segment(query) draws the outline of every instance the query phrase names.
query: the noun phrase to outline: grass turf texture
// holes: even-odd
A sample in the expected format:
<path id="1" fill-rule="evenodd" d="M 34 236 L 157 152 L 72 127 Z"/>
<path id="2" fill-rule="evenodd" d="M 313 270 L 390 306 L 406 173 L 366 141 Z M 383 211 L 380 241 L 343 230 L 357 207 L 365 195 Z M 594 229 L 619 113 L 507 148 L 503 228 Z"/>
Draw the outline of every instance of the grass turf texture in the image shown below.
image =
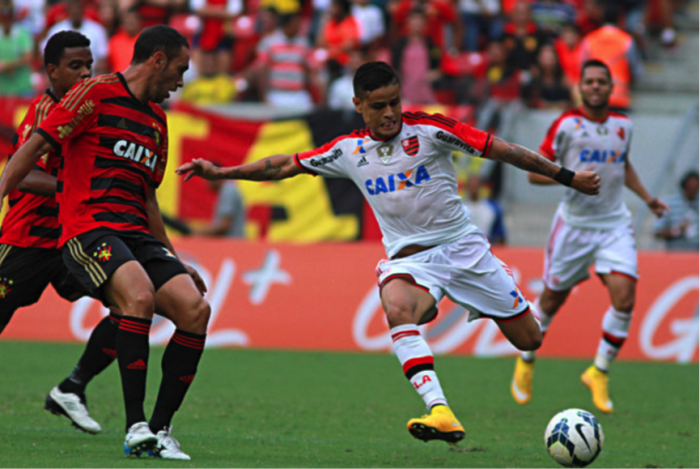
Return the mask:
<path id="1" fill-rule="evenodd" d="M 515 360 L 460 357 L 438 357 L 436 367 L 453 410 L 466 428 L 467 438 L 452 450 L 444 442 L 425 443 L 412 439 L 405 427 L 407 420 L 424 412 L 422 403 L 402 374 L 395 357 L 387 354 L 349 354 L 238 350 L 206 350 L 197 378 L 174 422 L 174 433 L 193 460 L 188 462 L 125 458 L 122 453 L 124 419 L 118 371 L 114 365 L 90 384 L 87 395 L 91 413 L 103 427 L 103 433 L 94 437 L 73 429 L 65 418 L 54 416 L 42 409 L 46 393 L 68 373 L 82 351 L 81 345 L 0 342 L 0 467 L 505 467 L 557 467 L 544 450 L 543 435 L 548 419 L 565 408 L 577 407 L 593 411 L 605 429 L 605 446 L 594 467 L 698 467 L 698 414 L 699 380 L 698 365 L 615 362 L 610 383 L 616 407 L 614 415 L 604 415 L 593 408 L 589 392 L 580 384 L 579 376 L 589 362 L 540 359 L 537 363 L 533 398 L 527 406 L 518 406 L 508 392 Z M 154 348 L 151 353 L 146 408 L 149 416 L 159 384 L 161 348 Z"/>

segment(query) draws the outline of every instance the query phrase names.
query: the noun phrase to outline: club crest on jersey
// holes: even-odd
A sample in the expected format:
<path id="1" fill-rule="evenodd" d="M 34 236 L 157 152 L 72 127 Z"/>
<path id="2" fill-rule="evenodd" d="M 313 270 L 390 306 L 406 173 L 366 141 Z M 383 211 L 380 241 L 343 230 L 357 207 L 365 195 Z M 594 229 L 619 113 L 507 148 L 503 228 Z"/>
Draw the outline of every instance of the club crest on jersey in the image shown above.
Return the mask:
<path id="1" fill-rule="evenodd" d="M 12 290 L 9 286 L 13 285 L 13 280 L 5 278 L 1 279 L 0 280 L 0 299 L 2 299 L 6 297 Z"/>
<path id="2" fill-rule="evenodd" d="M 387 144 L 377 147 L 377 152 L 382 163 L 389 164 L 393 154 L 393 145 Z"/>
<path id="3" fill-rule="evenodd" d="M 621 140 L 625 141 L 625 130 L 623 127 L 619 127 L 617 130 L 617 134 Z"/>
<path id="4" fill-rule="evenodd" d="M 111 250 L 111 246 L 109 246 L 105 243 L 101 243 L 103 244 L 93 253 L 93 257 L 95 257 L 101 262 L 107 262 L 111 259 L 112 255 Z"/>
<path id="5" fill-rule="evenodd" d="M 385 193 L 389 193 L 419 185 L 424 182 L 430 180 L 430 176 L 426 167 L 422 165 L 414 170 L 409 170 L 402 173 L 392 174 L 386 177 L 379 177 L 375 179 L 369 179 L 365 181 L 365 186 L 369 195 L 373 196 Z"/>
<path id="6" fill-rule="evenodd" d="M 419 141 L 417 136 L 412 136 L 408 138 L 401 141 L 404 152 L 408 155 L 412 157 L 416 156 L 419 150 Z"/>
<path id="7" fill-rule="evenodd" d="M 117 156 L 134 161 L 143 165 L 153 171 L 158 160 L 158 155 L 149 149 L 141 145 L 125 140 L 118 140 L 113 147 L 113 153 Z"/>
<path id="8" fill-rule="evenodd" d="M 359 154 L 364 154 L 367 152 L 366 151 L 363 147 L 364 144 L 371 140 L 369 137 L 365 137 L 365 138 L 361 140 L 359 138 L 357 141 L 357 145 L 355 149 L 352 154 L 354 155 Z"/>

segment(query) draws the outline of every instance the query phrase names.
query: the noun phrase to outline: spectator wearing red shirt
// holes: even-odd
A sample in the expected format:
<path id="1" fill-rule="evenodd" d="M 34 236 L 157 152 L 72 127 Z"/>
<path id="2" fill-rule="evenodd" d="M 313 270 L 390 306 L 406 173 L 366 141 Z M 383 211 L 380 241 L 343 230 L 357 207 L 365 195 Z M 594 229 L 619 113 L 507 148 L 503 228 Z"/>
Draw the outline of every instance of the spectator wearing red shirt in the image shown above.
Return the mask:
<path id="1" fill-rule="evenodd" d="M 216 51 L 217 73 L 225 73 L 229 71 L 233 47 L 232 24 L 233 20 L 243 12 L 243 0 L 191 0 L 190 7 L 202 21 L 201 26 L 193 41 L 193 48 L 208 52 Z"/>
<path id="2" fill-rule="evenodd" d="M 393 65 L 401 80 L 401 84 L 403 101 L 408 104 L 434 104 L 436 99 L 432 84 L 440 78 L 440 50 L 425 33 L 426 16 L 423 10 L 419 8 L 413 10 L 407 20 L 409 35 L 401 39 L 392 46 L 392 59 Z"/>
<path id="3" fill-rule="evenodd" d="M 513 67 L 517 69 L 529 72 L 535 64 L 540 47 L 546 42 L 546 38 L 542 35 L 537 26 L 531 19 L 530 12 L 530 5 L 524 1 L 520 1 L 515 6 L 511 14 L 510 21 L 504 26 L 504 38 L 503 43 L 506 49 L 508 60 Z"/>
<path id="4" fill-rule="evenodd" d="M 348 64 L 350 51 L 358 48 L 360 44 L 360 34 L 358 26 L 355 19 L 351 14 L 351 5 L 349 0 L 333 0 L 327 16 L 320 30 L 317 45 L 322 48 L 327 48 L 328 68 L 331 81 L 342 74 L 342 68 Z"/>
<path id="5" fill-rule="evenodd" d="M 578 29 L 575 25 L 568 25 L 563 28 L 561 34 L 553 43 L 560 64 L 568 83 L 572 90 L 576 88 L 575 85 L 579 82 L 581 59 L 581 36 Z"/>
<path id="6" fill-rule="evenodd" d="M 108 46 L 109 51 L 108 56 L 108 67 L 111 72 L 124 72 L 131 62 L 135 43 L 142 29 L 141 22 L 137 7 L 133 6 L 121 14 L 121 28 L 115 35 L 110 38 Z"/>
<path id="7" fill-rule="evenodd" d="M 390 7 L 391 15 L 393 22 L 392 27 L 397 28 L 399 36 L 404 36 L 408 35 L 408 28 L 407 21 L 409 15 L 414 8 L 419 8 L 423 9 L 426 15 L 426 31 L 433 43 L 444 50 L 456 49 L 456 38 L 461 35 L 460 22 L 456 11 L 453 5 L 449 2 L 445 0 L 397 0 L 399 1 Z"/>

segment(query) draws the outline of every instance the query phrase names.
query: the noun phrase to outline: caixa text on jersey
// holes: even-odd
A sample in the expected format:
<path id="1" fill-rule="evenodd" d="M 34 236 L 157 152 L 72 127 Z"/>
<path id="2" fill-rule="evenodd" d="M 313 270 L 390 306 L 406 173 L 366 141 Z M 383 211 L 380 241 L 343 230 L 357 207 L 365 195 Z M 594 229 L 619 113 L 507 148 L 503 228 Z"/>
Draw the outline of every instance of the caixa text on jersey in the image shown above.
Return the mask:
<path id="1" fill-rule="evenodd" d="M 113 153 L 117 156 L 131 160 L 141 164 L 153 171 L 158 160 L 158 155 L 153 151 L 141 145 L 125 140 L 118 140 L 113 147 Z"/>

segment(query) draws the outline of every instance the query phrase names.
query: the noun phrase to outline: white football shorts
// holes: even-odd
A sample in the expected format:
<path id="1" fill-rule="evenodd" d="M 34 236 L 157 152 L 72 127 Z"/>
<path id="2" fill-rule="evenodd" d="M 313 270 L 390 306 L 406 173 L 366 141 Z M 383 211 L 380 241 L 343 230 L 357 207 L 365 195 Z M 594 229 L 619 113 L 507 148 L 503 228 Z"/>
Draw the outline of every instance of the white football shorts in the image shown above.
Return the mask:
<path id="1" fill-rule="evenodd" d="M 396 278 L 402 278 L 429 292 L 438 303 L 445 296 L 455 303 L 461 305 L 470 312 L 469 321 L 483 317 L 499 320 L 510 320 L 519 318 L 529 312 L 529 304 L 517 286 L 508 267 L 493 255 L 486 237 L 479 229 L 451 243 L 440 245 L 404 258 L 380 261 L 377 267 L 378 281 L 380 288 L 390 280 Z"/>
<path id="2" fill-rule="evenodd" d="M 634 279 L 638 279 L 637 264 L 637 253 L 633 230 L 631 226 L 624 226 L 613 229 L 593 229 L 573 227 L 566 224 L 558 214 L 554 219 L 545 255 L 544 281 L 548 289 L 555 291 L 564 291 L 569 290 L 582 281 L 589 278 L 589 267 L 595 263 L 595 273 L 600 274 L 608 274 L 613 273 L 625 275 Z"/>

